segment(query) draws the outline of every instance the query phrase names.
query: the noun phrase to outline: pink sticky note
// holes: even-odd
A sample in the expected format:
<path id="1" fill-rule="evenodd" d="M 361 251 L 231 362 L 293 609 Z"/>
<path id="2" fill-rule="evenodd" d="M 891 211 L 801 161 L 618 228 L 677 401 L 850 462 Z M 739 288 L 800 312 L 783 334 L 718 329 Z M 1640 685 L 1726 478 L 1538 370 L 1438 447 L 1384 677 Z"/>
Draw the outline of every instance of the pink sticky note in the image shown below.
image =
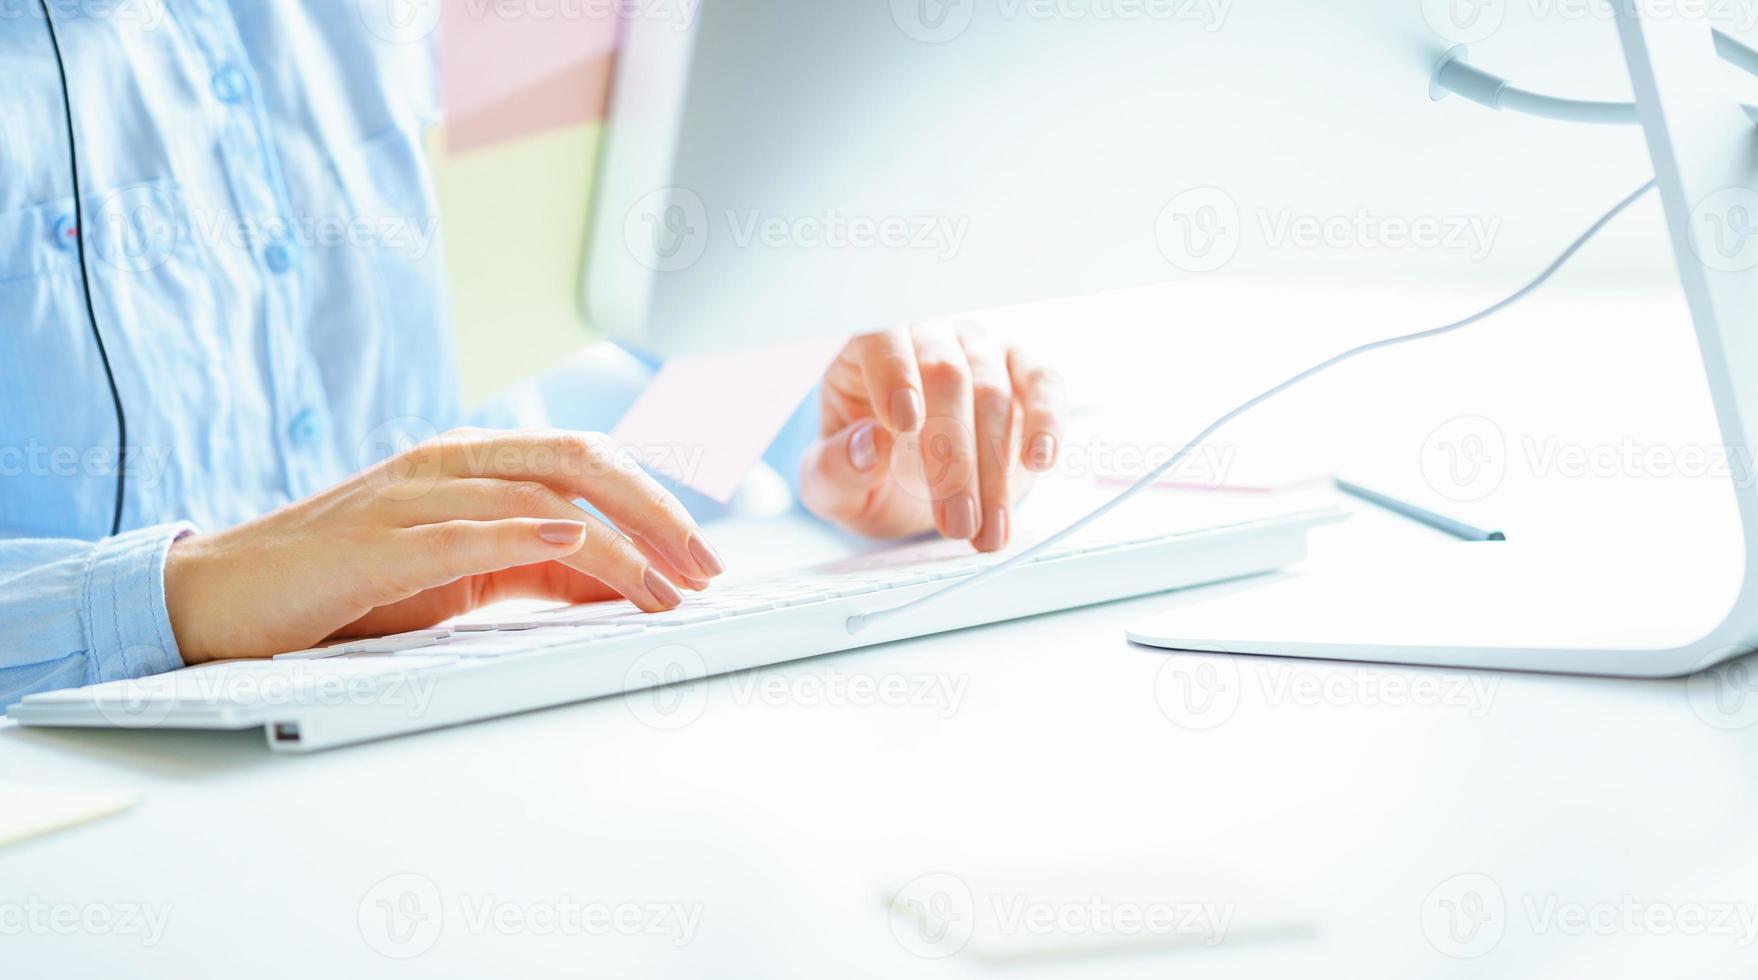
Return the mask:
<path id="1" fill-rule="evenodd" d="M 447 147 L 454 152 L 471 150 L 569 125 L 602 119 L 608 96 L 613 58 L 607 54 L 598 60 L 585 62 L 508 97 L 503 103 L 469 115 L 448 115 L 446 128 Z"/>
<path id="2" fill-rule="evenodd" d="M 447 2 L 442 9 L 439 59 L 442 103 L 448 123 L 465 125 L 465 133 L 448 137 L 454 149 L 602 116 L 608 66 L 615 50 L 619 27 L 616 4 L 588 5 L 572 10 L 550 10 L 542 16 L 534 5 L 483 0 L 476 2 Z M 486 124 L 488 131 L 472 133 Z"/>
<path id="3" fill-rule="evenodd" d="M 649 467 L 719 502 L 728 501 L 843 345 L 842 339 L 812 341 L 669 360 L 664 364 L 611 434 L 618 443 L 639 455 Z"/>

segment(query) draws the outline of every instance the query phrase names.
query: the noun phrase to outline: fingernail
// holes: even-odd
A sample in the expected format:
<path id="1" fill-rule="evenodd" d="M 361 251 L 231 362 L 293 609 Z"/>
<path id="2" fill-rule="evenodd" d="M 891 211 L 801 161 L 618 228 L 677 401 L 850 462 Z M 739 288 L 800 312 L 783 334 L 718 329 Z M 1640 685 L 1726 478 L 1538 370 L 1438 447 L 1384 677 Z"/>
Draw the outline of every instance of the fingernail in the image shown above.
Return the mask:
<path id="1" fill-rule="evenodd" d="M 861 424 L 848 441 L 848 455 L 850 464 L 858 471 L 866 472 L 872 469 L 876 462 L 876 454 L 874 430 L 873 424 L 869 421 Z"/>
<path id="2" fill-rule="evenodd" d="M 537 528 L 537 536 L 545 542 L 560 545 L 572 545 L 579 544 L 583 538 L 586 530 L 582 522 L 556 521 L 540 524 Z"/>
<path id="3" fill-rule="evenodd" d="M 977 508 L 975 500 L 968 495 L 961 495 L 944 502 L 944 527 L 946 536 L 954 539 L 969 540 L 977 533 Z"/>
<path id="4" fill-rule="evenodd" d="M 1031 462 L 1034 467 L 1040 469 L 1047 468 L 1051 463 L 1055 453 L 1056 441 L 1052 435 L 1046 433 L 1038 435 L 1033 441 L 1031 451 Z"/>
<path id="5" fill-rule="evenodd" d="M 688 548 L 692 556 L 704 572 L 710 577 L 722 574 L 726 567 L 718 554 L 699 531 L 692 533 L 688 541 Z"/>
<path id="6" fill-rule="evenodd" d="M 925 411 L 921 395 L 913 388 L 895 390 L 890 397 L 890 407 L 891 428 L 896 431 L 903 432 L 913 431 L 920 423 Z"/>
<path id="7" fill-rule="evenodd" d="M 988 551 L 999 550 L 1007 544 L 1009 530 L 1007 510 L 998 505 L 991 505 L 986 508 L 982 529 L 975 543 L 980 550 Z"/>
<path id="8" fill-rule="evenodd" d="M 683 597 L 676 587 L 653 567 L 649 566 L 644 574 L 644 583 L 650 593 L 660 604 L 669 608 L 674 607 L 682 602 Z"/>

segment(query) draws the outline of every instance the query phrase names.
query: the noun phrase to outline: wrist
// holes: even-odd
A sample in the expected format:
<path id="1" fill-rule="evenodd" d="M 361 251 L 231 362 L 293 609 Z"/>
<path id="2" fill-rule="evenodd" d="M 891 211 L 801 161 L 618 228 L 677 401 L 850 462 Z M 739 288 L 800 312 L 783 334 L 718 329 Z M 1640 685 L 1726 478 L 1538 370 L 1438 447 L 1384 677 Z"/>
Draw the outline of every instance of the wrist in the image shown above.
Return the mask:
<path id="1" fill-rule="evenodd" d="M 204 663 L 217 658 L 206 638 L 200 599 L 206 591 L 200 583 L 209 560 L 206 536 L 189 535 L 172 542 L 166 554 L 164 573 L 164 591 L 166 610 L 179 652 L 186 666 Z"/>

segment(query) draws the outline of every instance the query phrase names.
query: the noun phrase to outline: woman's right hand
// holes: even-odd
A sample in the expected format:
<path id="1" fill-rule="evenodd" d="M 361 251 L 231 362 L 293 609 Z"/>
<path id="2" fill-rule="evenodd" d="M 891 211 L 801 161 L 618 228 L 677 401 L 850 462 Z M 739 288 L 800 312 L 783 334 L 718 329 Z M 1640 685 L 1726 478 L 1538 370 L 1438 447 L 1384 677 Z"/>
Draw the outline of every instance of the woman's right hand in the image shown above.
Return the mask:
<path id="1" fill-rule="evenodd" d="M 682 599 L 675 584 L 699 590 L 724 568 L 683 506 L 603 435 L 556 431 L 458 430 L 399 454 L 317 495 L 223 532 L 185 537 L 171 547 L 165 569 L 165 600 L 182 657 L 189 665 L 216 659 L 262 657 L 310 647 L 334 636 L 383 634 L 422 628 L 489 602 L 521 596 L 579 603 L 624 596 L 649 613 L 675 607 Z M 583 498 L 618 527 L 611 528 L 571 502 Z"/>

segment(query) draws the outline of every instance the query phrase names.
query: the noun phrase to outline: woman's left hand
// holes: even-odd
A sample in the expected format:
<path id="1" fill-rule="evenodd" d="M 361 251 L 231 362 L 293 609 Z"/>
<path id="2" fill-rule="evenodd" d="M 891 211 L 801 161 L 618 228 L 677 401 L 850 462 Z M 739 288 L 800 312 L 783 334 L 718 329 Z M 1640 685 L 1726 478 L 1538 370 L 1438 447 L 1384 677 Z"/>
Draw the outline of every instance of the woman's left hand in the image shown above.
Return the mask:
<path id="1" fill-rule="evenodd" d="M 1029 473 L 1046 471 L 1055 463 L 1061 442 L 1063 415 L 1061 378 L 1017 346 L 995 340 L 973 324 L 940 322 L 855 337 L 846 345 L 823 378 L 821 435 L 803 458 L 801 495 L 806 506 L 820 517 L 861 534 L 894 538 L 936 529 L 948 538 L 970 540 L 979 551 L 995 551 L 1008 544 L 1011 509 L 1029 483 Z"/>

